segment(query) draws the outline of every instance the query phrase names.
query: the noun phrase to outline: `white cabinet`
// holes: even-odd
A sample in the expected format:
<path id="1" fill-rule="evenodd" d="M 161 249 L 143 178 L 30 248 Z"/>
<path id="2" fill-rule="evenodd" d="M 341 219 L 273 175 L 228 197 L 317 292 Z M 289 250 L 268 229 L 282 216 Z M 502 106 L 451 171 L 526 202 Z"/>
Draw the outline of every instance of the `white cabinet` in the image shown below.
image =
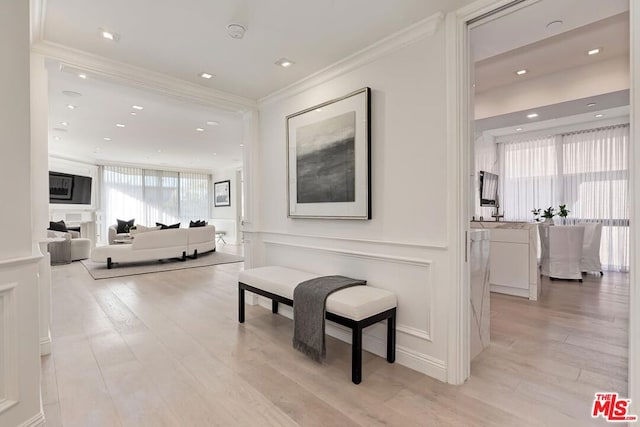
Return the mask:
<path id="1" fill-rule="evenodd" d="M 537 301 L 540 291 L 537 258 L 537 223 L 482 222 L 472 222 L 472 228 L 483 228 L 490 229 L 490 277 L 491 291 L 528 298 Z"/>

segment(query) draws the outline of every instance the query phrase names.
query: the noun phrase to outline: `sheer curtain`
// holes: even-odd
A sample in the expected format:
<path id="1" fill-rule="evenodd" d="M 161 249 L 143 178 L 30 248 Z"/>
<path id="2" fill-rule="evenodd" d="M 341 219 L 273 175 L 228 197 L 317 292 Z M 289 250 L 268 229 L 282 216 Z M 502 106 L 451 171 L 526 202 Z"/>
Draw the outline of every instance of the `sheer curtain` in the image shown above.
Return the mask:
<path id="1" fill-rule="evenodd" d="M 171 224 L 181 222 L 183 226 L 188 226 L 190 220 L 208 219 L 210 215 L 211 185 L 211 175 L 203 173 L 163 171 L 121 166 L 102 166 L 102 205 L 104 213 L 104 231 L 103 235 L 107 235 L 106 228 L 117 223 L 116 219 L 128 220 L 134 218 L 136 224 L 154 226 L 156 222 Z"/>
<path id="2" fill-rule="evenodd" d="M 628 271 L 629 264 L 628 205 L 628 164 L 629 124 L 544 137 L 534 139 L 500 143 L 499 152 L 501 176 L 501 204 L 506 220 L 532 221 L 531 210 L 535 208 L 547 209 L 550 205 L 557 210 L 559 204 L 565 204 L 571 212 L 567 220 L 568 225 L 582 221 L 596 221 L 603 224 L 603 230 L 600 255 L 603 266 L 606 270 Z"/>
<path id="3" fill-rule="evenodd" d="M 145 210 L 143 176 L 143 170 L 139 168 L 112 166 L 104 166 L 102 176 L 102 204 L 104 215 L 104 229 L 102 235 L 107 236 L 107 228 L 111 225 L 116 224 L 116 219 L 128 220 L 133 219 L 140 221 L 144 216 Z"/>
<path id="4" fill-rule="evenodd" d="M 610 270 L 627 271 L 629 264 L 629 244 L 628 169 L 629 125 L 581 132 L 563 135 L 562 147 L 563 167 L 563 182 L 564 198 L 571 212 L 569 218 L 571 223 L 583 220 L 599 222 L 603 224 L 600 257 L 604 268 Z"/>
<path id="5" fill-rule="evenodd" d="M 506 220 L 519 221 L 532 221 L 531 210 L 535 208 L 545 209 L 551 206 L 556 206 L 556 211 L 560 200 L 559 175 L 559 163 L 557 153 L 556 138 L 552 136 L 525 141 L 501 143 L 499 147 L 501 162 L 501 196 L 500 204 Z"/>
<path id="6" fill-rule="evenodd" d="M 207 174 L 187 172 L 180 174 L 180 221 L 187 223 L 192 220 L 205 220 L 209 218 L 209 208 L 211 205 L 212 196 L 211 191 L 211 176 Z"/>

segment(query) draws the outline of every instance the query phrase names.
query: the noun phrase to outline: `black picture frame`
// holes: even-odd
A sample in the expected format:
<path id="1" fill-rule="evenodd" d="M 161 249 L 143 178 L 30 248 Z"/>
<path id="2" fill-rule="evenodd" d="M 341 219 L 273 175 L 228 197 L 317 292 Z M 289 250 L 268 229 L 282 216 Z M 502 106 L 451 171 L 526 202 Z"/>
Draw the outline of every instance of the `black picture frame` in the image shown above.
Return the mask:
<path id="1" fill-rule="evenodd" d="M 214 182 L 214 207 L 227 207 L 231 206 L 230 180 L 223 180 L 225 181 Z"/>
<path id="2" fill-rule="evenodd" d="M 349 219 L 371 220 L 371 88 L 365 87 L 338 98 L 311 107 L 286 117 L 287 175 L 288 218 Z"/>

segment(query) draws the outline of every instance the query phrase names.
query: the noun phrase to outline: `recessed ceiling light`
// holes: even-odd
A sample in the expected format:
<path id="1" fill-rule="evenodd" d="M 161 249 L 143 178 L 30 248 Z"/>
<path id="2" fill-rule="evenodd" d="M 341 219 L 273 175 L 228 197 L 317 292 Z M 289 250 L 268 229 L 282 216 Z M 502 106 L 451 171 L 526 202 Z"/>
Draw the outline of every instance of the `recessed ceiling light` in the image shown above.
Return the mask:
<path id="1" fill-rule="evenodd" d="M 160 153 L 163 151 L 160 149 L 158 149 L 157 152 Z"/>
<path id="2" fill-rule="evenodd" d="M 275 64 L 285 68 L 287 68 L 295 64 L 295 62 L 286 58 L 281 58 L 275 62 Z"/>
<path id="3" fill-rule="evenodd" d="M 219 124 L 219 122 L 215 121 L 207 121 L 206 124 L 210 126 L 218 126 Z"/>
<path id="4" fill-rule="evenodd" d="M 59 123 L 63 126 L 68 126 L 69 124 L 68 122 L 64 121 Z"/>
<path id="5" fill-rule="evenodd" d="M 314 110 L 317 112 L 321 112 L 322 110 L 322 108 L 318 108 Z"/>
<path id="6" fill-rule="evenodd" d="M 598 118 L 604 117 L 604 114 L 596 114 L 595 117 Z"/>
<path id="7" fill-rule="evenodd" d="M 101 148 L 100 147 L 96 147 L 94 151 L 96 152 L 101 150 Z"/>
<path id="8" fill-rule="evenodd" d="M 63 93 L 61 94 L 74 98 L 81 97 L 82 95 L 81 93 L 73 91 L 66 90 L 61 92 Z"/>
<path id="9" fill-rule="evenodd" d="M 213 76 L 214 75 L 206 72 L 202 72 L 199 76 L 202 78 L 207 79 L 211 79 Z"/>
<path id="10" fill-rule="evenodd" d="M 587 107 L 593 107 L 597 104 L 593 102 L 588 104 L 587 103 Z"/>
<path id="11" fill-rule="evenodd" d="M 83 73 L 79 73 L 81 74 L 78 74 L 78 77 L 82 79 L 87 79 L 87 75 Z"/>
<path id="12" fill-rule="evenodd" d="M 521 75 L 523 75 L 527 73 L 529 71 L 525 69 L 520 69 L 522 70 L 518 70 L 514 73 L 520 76 Z"/>
<path id="13" fill-rule="evenodd" d="M 116 42 L 119 41 L 120 37 L 117 33 L 100 28 L 99 29 L 99 33 L 100 37 L 106 40 L 112 41 Z"/>
<path id="14" fill-rule="evenodd" d="M 130 112 L 130 115 L 135 116 L 138 114 L 135 112 Z"/>
<path id="15" fill-rule="evenodd" d="M 69 131 L 65 128 L 61 128 L 57 127 L 58 128 L 53 128 L 54 131 L 59 132 L 63 132 L 65 133 Z"/>
<path id="16" fill-rule="evenodd" d="M 54 140 L 58 140 L 57 141 L 61 140 L 61 137 L 57 136 L 54 136 Z"/>
<path id="17" fill-rule="evenodd" d="M 115 125 L 117 126 L 115 127 L 124 128 L 125 126 L 126 125 L 119 123 Z"/>
<path id="18" fill-rule="evenodd" d="M 589 55 L 595 55 L 600 53 L 601 52 L 601 48 L 593 48 L 595 49 L 588 50 L 587 53 Z"/>
<path id="19" fill-rule="evenodd" d="M 132 108 L 138 110 L 143 110 L 144 108 L 143 106 L 137 105 L 133 105 Z"/>
<path id="20" fill-rule="evenodd" d="M 527 118 L 531 119 L 536 118 L 539 116 L 537 113 L 531 113 L 527 115 Z"/>
<path id="21" fill-rule="evenodd" d="M 212 153 L 213 156 L 217 156 L 217 153 Z"/>
<path id="22" fill-rule="evenodd" d="M 196 128 L 195 130 L 199 132 L 204 132 L 204 129 L 202 128 Z"/>
<path id="23" fill-rule="evenodd" d="M 102 138 L 106 141 L 111 141 L 112 139 L 113 138 L 107 137 Z"/>
<path id="24" fill-rule="evenodd" d="M 524 129 L 520 127 L 515 129 L 517 132 L 518 130 L 518 132 L 523 130 Z"/>
<path id="25" fill-rule="evenodd" d="M 77 108 L 76 106 L 72 104 L 68 104 L 67 107 L 69 109 L 73 110 Z"/>
<path id="26" fill-rule="evenodd" d="M 240 144 L 240 147 L 243 148 L 244 146 L 244 144 Z"/>

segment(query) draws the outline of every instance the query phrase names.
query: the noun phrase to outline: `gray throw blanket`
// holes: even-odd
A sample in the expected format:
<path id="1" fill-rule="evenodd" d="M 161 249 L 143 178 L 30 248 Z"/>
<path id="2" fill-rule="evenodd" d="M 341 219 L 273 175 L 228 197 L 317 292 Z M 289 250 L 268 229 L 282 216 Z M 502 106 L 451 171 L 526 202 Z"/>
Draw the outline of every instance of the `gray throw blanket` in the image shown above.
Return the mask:
<path id="1" fill-rule="evenodd" d="M 324 276 L 301 282 L 294 290 L 293 306 L 294 312 L 294 328 L 293 347 L 317 361 L 321 361 L 326 356 L 325 329 L 326 300 L 331 293 L 351 286 L 366 285 L 366 281 L 354 279 L 342 276 Z"/>

